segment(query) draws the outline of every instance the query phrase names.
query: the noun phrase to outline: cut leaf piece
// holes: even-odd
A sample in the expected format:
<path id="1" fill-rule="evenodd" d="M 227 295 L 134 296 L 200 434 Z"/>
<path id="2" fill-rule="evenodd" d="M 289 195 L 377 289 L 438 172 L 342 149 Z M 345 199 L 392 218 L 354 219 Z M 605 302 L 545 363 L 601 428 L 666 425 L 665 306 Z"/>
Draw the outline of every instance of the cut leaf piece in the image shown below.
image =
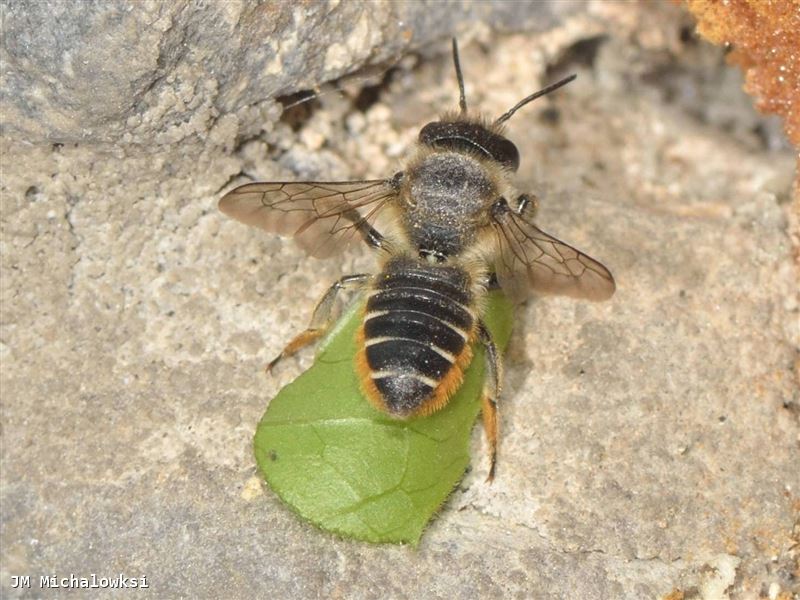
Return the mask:
<path id="1" fill-rule="evenodd" d="M 299 515 L 322 528 L 350 538 L 372 542 L 418 543 L 426 524 L 461 479 L 469 463 L 470 433 L 479 411 L 484 375 L 484 352 L 477 343 L 473 360 L 466 372 L 462 386 L 445 408 L 430 416 L 400 422 L 374 409 L 362 394 L 354 369 L 355 335 L 364 305 L 362 299 L 354 303 L 321 345 L 316 361 L 307 371 L 281 390 L 269 405 L 257 429 L 254 441 L 256 460 L 271 489 Z M 499 293 L 492 293 L 485 321 L 500 350 L 506 347 L 512 324 L 512 304 Z"/>

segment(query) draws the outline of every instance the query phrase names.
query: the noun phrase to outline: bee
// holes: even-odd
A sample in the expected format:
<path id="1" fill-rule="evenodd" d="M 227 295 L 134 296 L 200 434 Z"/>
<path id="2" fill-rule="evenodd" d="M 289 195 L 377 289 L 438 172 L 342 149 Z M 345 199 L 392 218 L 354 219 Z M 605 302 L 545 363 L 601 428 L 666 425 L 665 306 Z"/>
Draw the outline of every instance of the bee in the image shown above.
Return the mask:
<path id="1" fill-rule="evenodd" d="M 517 148 L 504 134 L 504 124 L 519 108 L 575 79 L 574 74 L 528 96 L 494 121 L 468 111 L 456 40 L 452 43 L 453 59 L 460 93 L 458 110 L 424 126 L 401 171 L 386 179 L 342 182 L 270 182 L 246 184 L 227 193 L 218 204 L 223 213 L 246 224 L 279 234 L 290 235 L 312 256 L 327 259 L 359 239 L 379 254 L 379 273 L 346 275 L 333 284 L 317 303 L 308 328 L 293 339 L 267 367 L 269 371 L 280 361 L 321 337 L 334 321 L 332 310 L 338 293 L 345 288 L 360 287 L 365 295 L 354 364 L 364 395 L 374 407 L 394 418 L 404 419 L 431 414 L 445 406 L 461 383 L 477 342 L 485 348 L 486 375 L 481 399 L 482 419 L 490 449 L 489 481 L 494 478 L 498 443 L 497 404 L 501 392 L 501 357 L 483 318 L 488 291 L 498 288 L 514 300 L 522 300 L 532 292 L 564 295 L 591 300 L 609 299 L 616 289 L 612 274 L 601 263 L 538 228 L 532 220 L 538 204 L 533 195 L 515 190 L 511 180 L 521 161 Z M 382 234 L 375 226 L 379 213 L 386 213 L 395 228 Z"/>

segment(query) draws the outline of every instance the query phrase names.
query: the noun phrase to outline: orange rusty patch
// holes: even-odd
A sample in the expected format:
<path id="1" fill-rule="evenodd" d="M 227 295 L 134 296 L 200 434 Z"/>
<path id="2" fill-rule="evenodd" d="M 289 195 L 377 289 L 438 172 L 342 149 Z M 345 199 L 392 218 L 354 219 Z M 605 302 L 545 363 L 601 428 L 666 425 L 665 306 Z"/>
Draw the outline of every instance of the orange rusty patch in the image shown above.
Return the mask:
<path id="1" fill-rule="evenodd" d="M 366 354 L 365 333 L 365 327 L 363 317 L 356 334 L 356 345 L 357 349 L 355 359 L 355 367 L 357 375 L 361 385 L 362 391 L 372 405 L 378 410 L 384 413 L 388 413 L 383 397 L 374 382 L 371 376 L 372 370 L 368 363 Z"/>
<path id="2" fill-rule="evenodd" d="M 461 352 L 457 357 L 453 365 L 441 380 L 429 399 L 422 403 L 418 409 L 408 416 L 427 416 L 443 408 L 449 401 L 452 396 L 460 387 L 463 381 L 464 371 L 469 365 L 473 357 L 472 344 L 474 340 L 474 329 Z"/>
<path id="3" fill-rule="evenodd" d="M 783 118 L 787 136 L 794 145 L 800 144 L 800 62 L 797 58 L 797 50 L 800 45 L 800 13 L 797 0 L 787 0 L 770 2 L 763 0 L 728 0 L 724 2 L 704 0 L 686 0 L 688 8 L 696 18 L 698 33 L 713 43 L 730 45 L 734 48 L 727 60 L 739 65 L 745 73 L 745 90 L 756 99 L 756 105 L 762 112 L 780 114 Z"/>

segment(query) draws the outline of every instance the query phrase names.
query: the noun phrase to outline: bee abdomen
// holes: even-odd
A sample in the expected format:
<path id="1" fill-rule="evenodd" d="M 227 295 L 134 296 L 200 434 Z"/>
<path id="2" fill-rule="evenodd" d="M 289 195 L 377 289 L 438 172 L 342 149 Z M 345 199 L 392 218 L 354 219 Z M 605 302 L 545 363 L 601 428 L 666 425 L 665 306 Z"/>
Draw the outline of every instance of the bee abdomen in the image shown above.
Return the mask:
<path id="1" fill-rule="evenodd" d="M 388 266 L 376 280 L 376 285 L 368 296 L 362 330 L 362 378 L 368 394 L 376 405 L 395 416 L 409 416 L 433 411 L 446 401 L 454 378 L 460 380 L 464 363 L 471 357 L 469 345 L 474 331 L 475 318 L 470 305 L 471 297 L 465 274 L 459 269 L 398 262 Z"/>

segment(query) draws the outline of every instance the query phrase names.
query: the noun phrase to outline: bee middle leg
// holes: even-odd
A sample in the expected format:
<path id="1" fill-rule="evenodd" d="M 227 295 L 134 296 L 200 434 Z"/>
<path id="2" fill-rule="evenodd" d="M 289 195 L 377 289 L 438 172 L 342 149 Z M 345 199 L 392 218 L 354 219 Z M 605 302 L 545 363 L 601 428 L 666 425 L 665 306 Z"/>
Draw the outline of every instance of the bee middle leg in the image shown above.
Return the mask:
<path id="1" fill-rule="evenodd" d="M 385 238 L 362 217 L 356 210 L 352 209 L 343 213 L 344 217 L 352 222 L 354 227 L 367 245 L 373 248 L 380 249 L 384 247 Z"/>
<path id="2" fill-rule="evenodd" d="M 486 283 L 486 287 L 487 291 L 493 291 L 502 289 L 499 282 L 496 272 L 491 272 Z"/>
<path id="3" fill-rule="evenodd" d="M 500 384 L 502 368 L 501 358 L 490 332 L 481 320 L 478 325 L 478 333 L 480 341 L 484 344 L 485 353 L 486 373 L 481 397 L 482 407 L 482 419 L 484 428 L 490 448 L 490 467 L 487 479 L 490 483 L 494 479 L 496 468 L 498 437 L 497 400 L 500 394 Z"/>
<path id="4" fill-rule="evenodd" d="M 301 349 L 315 341 L 323 335 L 335 320 L 332 310 L 339 292 L 350 287 L 362 285 L 373 276 L 369 274 L 355 274 L 342 277 L 329 288 L 316 305 L 308 328 L 290 341 L 277 357 L 267 365 L 265 370 L 269 372 L 283 359 L 293 355 Z"/>

